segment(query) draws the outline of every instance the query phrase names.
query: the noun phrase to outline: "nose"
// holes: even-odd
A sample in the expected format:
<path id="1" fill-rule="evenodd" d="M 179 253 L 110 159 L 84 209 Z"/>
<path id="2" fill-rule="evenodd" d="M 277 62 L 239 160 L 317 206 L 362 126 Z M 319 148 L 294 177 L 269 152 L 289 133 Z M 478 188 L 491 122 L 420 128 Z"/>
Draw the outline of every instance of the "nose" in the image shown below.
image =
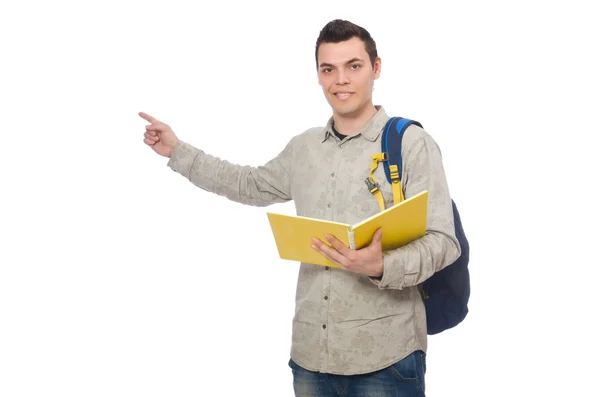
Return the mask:
<path id="1" fill-rule="evenodd" d="M 349 80 L 347 76 L 344 72 L 345 71 L 340 70 L 337 75 L 337 79 L 336 84 L 339 85 L 345 85 L 349 83 Z"/>

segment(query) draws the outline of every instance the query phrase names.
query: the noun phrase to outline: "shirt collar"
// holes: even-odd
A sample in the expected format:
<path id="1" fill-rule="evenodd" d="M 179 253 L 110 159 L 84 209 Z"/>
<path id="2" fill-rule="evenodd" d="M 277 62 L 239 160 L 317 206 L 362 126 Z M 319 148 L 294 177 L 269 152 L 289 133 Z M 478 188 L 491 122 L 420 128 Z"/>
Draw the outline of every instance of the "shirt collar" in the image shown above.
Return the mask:
<path id="1" fill-rule="evenodd" d="M 389 118 L 384 109 L 381 105 L 375 105 L 377 112 L 363 127 L 355 136 L 361 135 L 366 139 L 373 142 L 378 138 Z M 322 142 L 326 140 L 331 136 L 335 135 L 333 131 L 333 116 L 331 116 L 327 122 L 324 129 L 324 134 Z"/>

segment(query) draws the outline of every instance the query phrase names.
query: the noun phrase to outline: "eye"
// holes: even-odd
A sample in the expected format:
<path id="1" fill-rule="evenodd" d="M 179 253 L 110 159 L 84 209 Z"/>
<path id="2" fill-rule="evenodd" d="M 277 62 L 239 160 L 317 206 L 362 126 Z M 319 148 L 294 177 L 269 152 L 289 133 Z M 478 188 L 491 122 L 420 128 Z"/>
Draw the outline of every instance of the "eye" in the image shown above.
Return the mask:
<path id="1" fill-rule="evenodd" d="M 321 70 L 325 73 L 327 73 L 331 72 L 332 69 L 330 68 L 325 68 Z"/>
<path id="2" fill-rule="evenodd" d="M 351 68 L 354 70 L 356 70 L 360 68 L 360 65 L 358 64 L 355 64 L 351 65 Z"/>

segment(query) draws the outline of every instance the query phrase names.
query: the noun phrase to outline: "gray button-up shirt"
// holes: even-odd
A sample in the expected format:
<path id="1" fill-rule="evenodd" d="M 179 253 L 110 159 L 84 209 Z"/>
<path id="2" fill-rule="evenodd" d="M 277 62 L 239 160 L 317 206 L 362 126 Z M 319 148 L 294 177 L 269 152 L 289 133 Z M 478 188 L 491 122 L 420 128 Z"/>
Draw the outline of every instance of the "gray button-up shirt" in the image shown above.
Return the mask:
<path id="1" fill-rule="evenodd" d="M 296 308 L 293 324 L 291 356 L 296 363 L 309 370 L 345 375 L 366 373 L 384 368 L 420 349 L 426 351 L 427 343 L 425 310 L 418 285 L 434 273 L 456 260 L 460 254 L 460 247 L 454 233 L 453 212 L 440 151 L 434 139 L 423 129 L 413 125 L 406 130 L 402 145 L 402 185 L 406 199 L 424 190 L 429 190 L 427 229 L 426 236 L 403 247 L 384 253 L 384 275 L 378 279 L 340 269 L 301 263 L 296 292 Z M 298 215 L 352 224 L 380 211 L 376 198 L 370 193 L 364 181 L 369 174 L 372 154 L 381 152 L 381 133 L 389 117 L 380 105 L 377 113 L 359 132 L 340 141 L 332 131 L 332 117 L 324 127 L 312 128 L 293 137 L 278 155 L 261 167 L 240 166 L 210 155 L 180 140 L 167 165 L 197 186 L 243 204 L 261 206 L 293 200 Z M 374 174 L 381 187 L 387 208 L 393 204 L 392 191 L 381 163 Z"/>

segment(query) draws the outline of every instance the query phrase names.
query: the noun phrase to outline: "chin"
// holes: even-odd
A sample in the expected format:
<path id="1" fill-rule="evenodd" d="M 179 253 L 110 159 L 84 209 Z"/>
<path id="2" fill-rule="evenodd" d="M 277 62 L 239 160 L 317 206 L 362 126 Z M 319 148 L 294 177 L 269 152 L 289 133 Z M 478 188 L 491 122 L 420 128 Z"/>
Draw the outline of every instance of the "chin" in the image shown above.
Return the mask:
<path id="1" fill-rule="evenodd" d="M 345 106 L 332 106 L 335 113 L 336 113 L 343 116 L 351 116 L 359 112 L 362 106 L 358 105 L 353 105 L 347 106 L 349 105 Z"/>

